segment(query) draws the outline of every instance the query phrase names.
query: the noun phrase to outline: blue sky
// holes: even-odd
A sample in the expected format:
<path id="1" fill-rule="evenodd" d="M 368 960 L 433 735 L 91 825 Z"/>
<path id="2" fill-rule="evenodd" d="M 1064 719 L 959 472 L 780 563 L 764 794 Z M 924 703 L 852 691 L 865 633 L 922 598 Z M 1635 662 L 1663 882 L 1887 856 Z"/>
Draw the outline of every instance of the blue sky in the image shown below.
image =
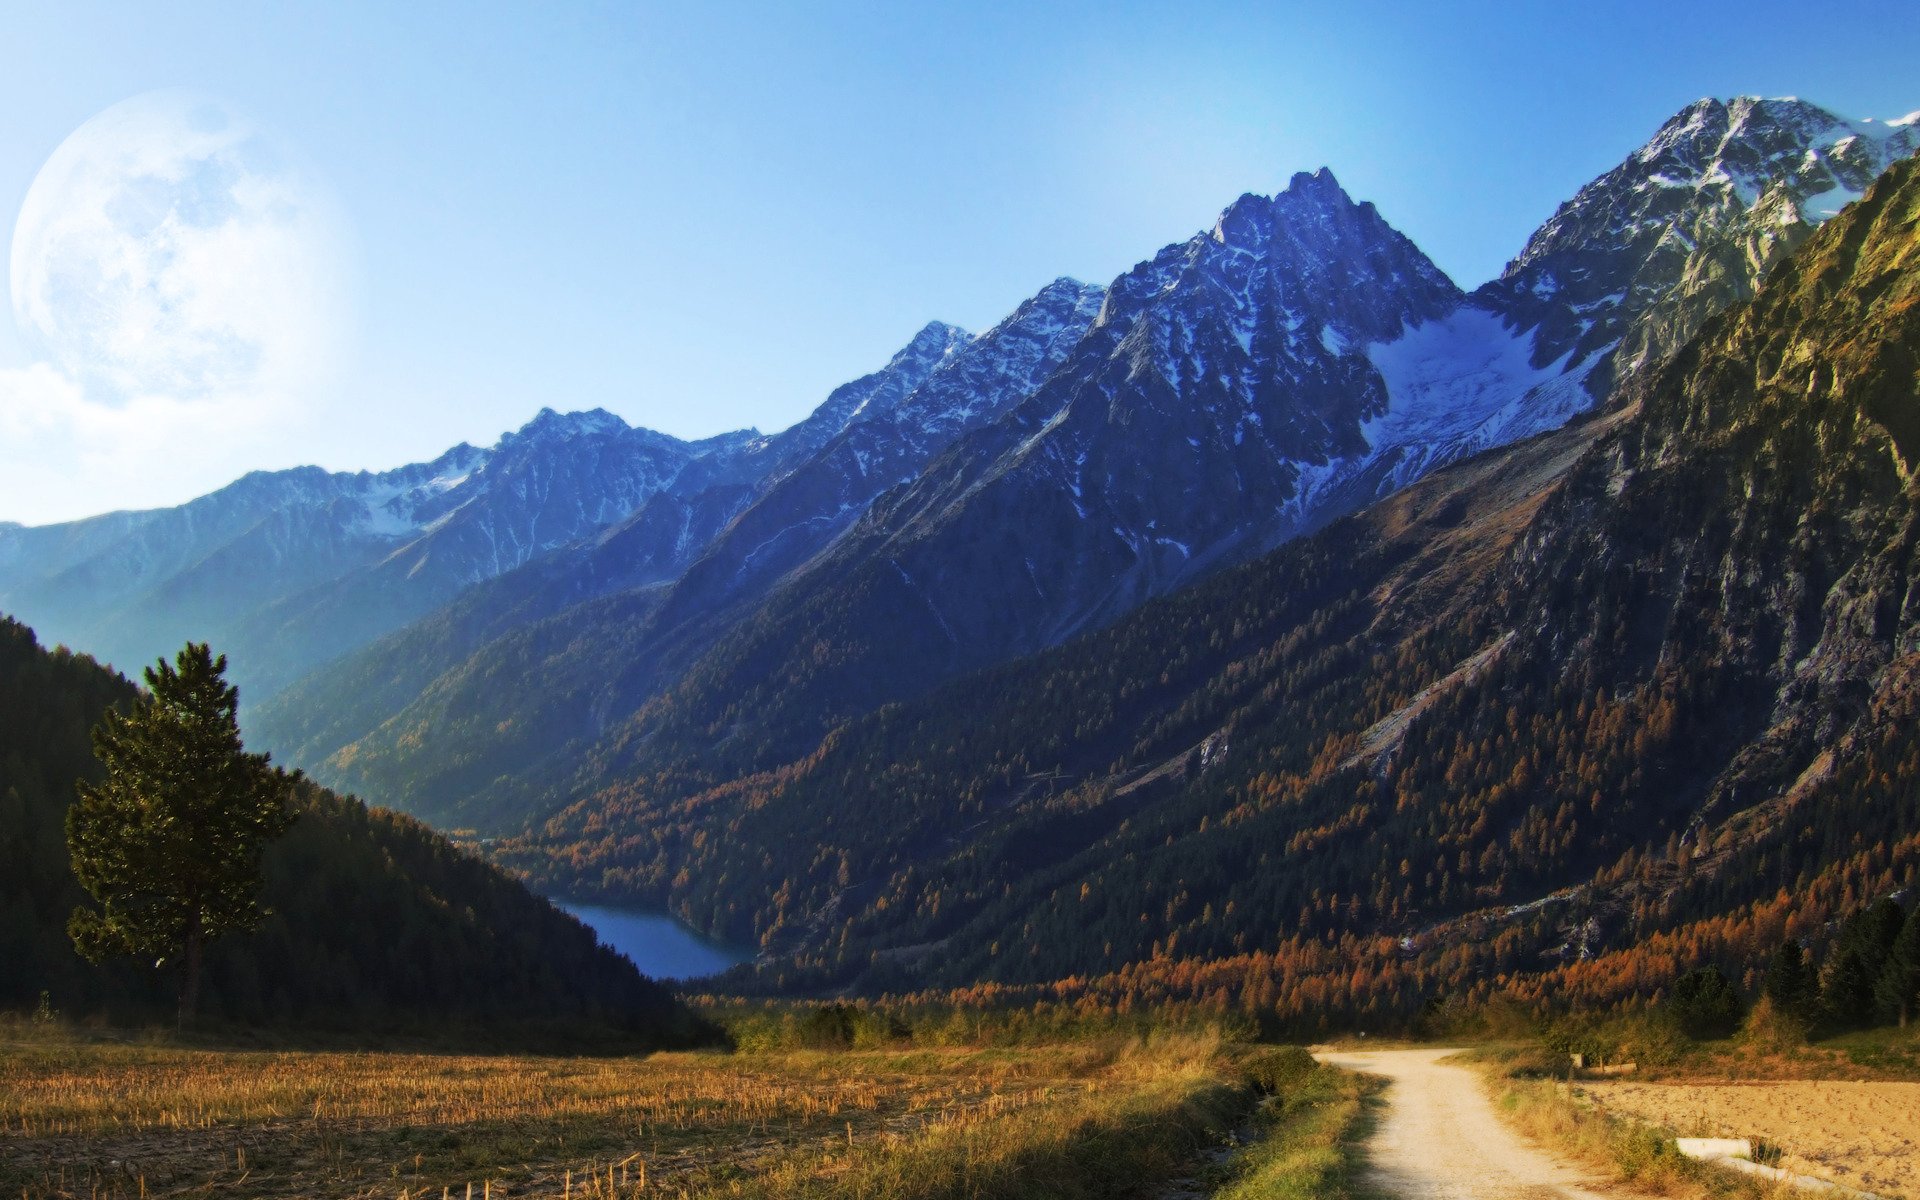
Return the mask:
<path id="1" fill-rule="evenodd" d="M 0 18 L 0 235 L 49 154 L 90 116 L 145 90 L 186 86 L 219 96 L 280 133 L 332 186 L 358 240 L 357 352 L 314 410 L 205 455 L 183 434 L 163 470 L 103 461 L 0 483 L 0 519 L 49 520 L 120 505 L 177 502 L 252 466 L 384 467 L 428 456 L 458 440 L 487 442 L 539 409 L 597 406 L 680 436 L 791 424 L 838 383 L 875 367 L 931 317 L 984 329 L 1055 275 L 1102 281 L 1205 224 L 1240 192 L 1277 190 L 1293 171 L 1327 165 L 1468 288 L 1495 273 L 1558 202 L 1646 138 L 1666 116 L 1701 95 L 1798 94 L 1851 116 L 1894 117 L 1920 107 L 1920 27 L 1909 4 L 1638 4 L 660 5 L 207 4 L 10 6 Z M 27 366 L 34 350 L 0 311 L 0 368 Z"/>

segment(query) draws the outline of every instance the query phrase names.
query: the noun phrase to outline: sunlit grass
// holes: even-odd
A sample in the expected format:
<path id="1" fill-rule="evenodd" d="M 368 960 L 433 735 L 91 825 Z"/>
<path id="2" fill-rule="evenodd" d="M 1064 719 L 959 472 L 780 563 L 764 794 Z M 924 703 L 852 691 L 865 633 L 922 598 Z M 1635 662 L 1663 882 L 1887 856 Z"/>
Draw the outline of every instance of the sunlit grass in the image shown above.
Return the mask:
<path id="1" fill-rule="evenodd" d="M 1263 1106 L 1256 1125 L 1257 1141 L 1235 1161 L 1233 1175 L 1214 1195 L 1214 1200 L 1345 1200 L 1358 1194 L 1359 1138 L 1365 1128 L 1373 1099 L 1385 1086 L 1381 1079 L 1320 1066 L 1294 1073 L 1282 1081 L 1275 1095 Z"/>
<path id="2" fill-rule="evenodd" d="M 1633 1120 L 1608 1114 L 1550 1079 L 1509 1078 L 1498 1083 L 1496 1100 L 1504 1116 L 1529 1138 L 1624 1182 L 1635 1192 L 1693 1200 L 1756 1200 L 1781 1193 L 1781 1188 L 1679 1155 L 1672 1139 L 1662 1131 Z"/>

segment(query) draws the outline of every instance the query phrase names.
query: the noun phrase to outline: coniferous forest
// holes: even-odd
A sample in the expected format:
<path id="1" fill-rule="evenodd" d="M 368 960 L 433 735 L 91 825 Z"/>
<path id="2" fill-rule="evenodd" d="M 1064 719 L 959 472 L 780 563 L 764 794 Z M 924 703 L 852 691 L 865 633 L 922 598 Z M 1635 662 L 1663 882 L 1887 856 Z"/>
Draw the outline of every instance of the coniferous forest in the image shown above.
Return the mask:
<path id="1" fill-rule="evenodd" d="M 292 804 L 296 820 L 266 854 L 261 902 L 268 915 L 257 929 L 209 945 L 204 1010 L 213 1021 L 340 1031 L 485 1029 L 496 1040 L 567 1032 L 672 1046 L 701 1038 L 701 1026 L 670 994 L 596 941 L 592 933 L 504 874 L 414 821 L 301 782 Z M 81 654 L 42 648 L 26 627 L 7 619 L 0 626 L 0 813 L 9 835 L 0 846 L 0 1006 L 25 1012 L 43 1004 L 75 1016 L 139 1022 L 164 1018 L 173 1003 L 174 973 L 124 959 L 93 965 L 80 958 L 66 929 L 70 913 L 86 899 L 71 873 L 64 819 L 77 781 L 99 775 L 88 736 L 104 711 L 134 702 L 135 686 Z"/>

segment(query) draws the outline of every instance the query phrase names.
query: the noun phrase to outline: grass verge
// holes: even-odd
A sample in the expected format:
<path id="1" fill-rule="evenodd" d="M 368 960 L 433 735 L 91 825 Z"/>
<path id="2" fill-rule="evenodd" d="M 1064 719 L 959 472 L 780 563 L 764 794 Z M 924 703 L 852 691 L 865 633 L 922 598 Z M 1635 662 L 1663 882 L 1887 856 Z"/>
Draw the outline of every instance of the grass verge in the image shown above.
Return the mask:
<path id="1" fill-rule="evenodd" d="M 1380 1078 L 1314 1065 L 1282 1081 L 1256 1118 L 1260 1139 L 1235 1160 L 1233 1177 L 1213 1196 L 1218 1200 L 1345 1200 L 1358 1195 L 1357 1181 L 1360 1158 L 1358 1144 L 1371 1119 L 1374 1099 L 1386 1084 Z"/>
<path id="2" fill-rule="evenodd" d="M 1637 1192 L 1690 1200 L 1757 1200 L 1778 1195 L 1777 1186 L 1680 1155 L 1669 1134 L 1638 1121 L 1612 1115 L 1567 1092 L 1564 1086 L 1548 1079 L 1495 1078 L 1496 1103 L 1508 1120 L 1525 1135 L 1573 1159 L 1618 1177 Z"/>

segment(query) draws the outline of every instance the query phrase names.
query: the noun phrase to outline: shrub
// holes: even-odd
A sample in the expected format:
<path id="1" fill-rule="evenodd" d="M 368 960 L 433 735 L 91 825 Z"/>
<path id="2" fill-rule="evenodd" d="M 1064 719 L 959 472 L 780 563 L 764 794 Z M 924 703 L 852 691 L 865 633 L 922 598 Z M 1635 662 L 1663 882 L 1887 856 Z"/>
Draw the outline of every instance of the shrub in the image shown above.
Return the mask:
<path id="1" fill-rule="evenodd" d="M 1742 1034 L 1744 1040 L 1757 1049 L 1778 1051 L 1805 1045 L 1808 1034 L 1808 1024 L 1801 1016 L 1776 1004 L 1771 996 L 1764 996 L 1753 1008 L 1749 1015 Z"/>
<path id="2" fill-rule="evenodd" d="M 1319 1065 L 1303 1046 L 1291 1045 L 1261 1050 L 1242 1061 L 1240 1069 L 1248 1084 L 1260 1095 L 1283 1094 L 1296 1087 L 1317 1070 Z"/>

